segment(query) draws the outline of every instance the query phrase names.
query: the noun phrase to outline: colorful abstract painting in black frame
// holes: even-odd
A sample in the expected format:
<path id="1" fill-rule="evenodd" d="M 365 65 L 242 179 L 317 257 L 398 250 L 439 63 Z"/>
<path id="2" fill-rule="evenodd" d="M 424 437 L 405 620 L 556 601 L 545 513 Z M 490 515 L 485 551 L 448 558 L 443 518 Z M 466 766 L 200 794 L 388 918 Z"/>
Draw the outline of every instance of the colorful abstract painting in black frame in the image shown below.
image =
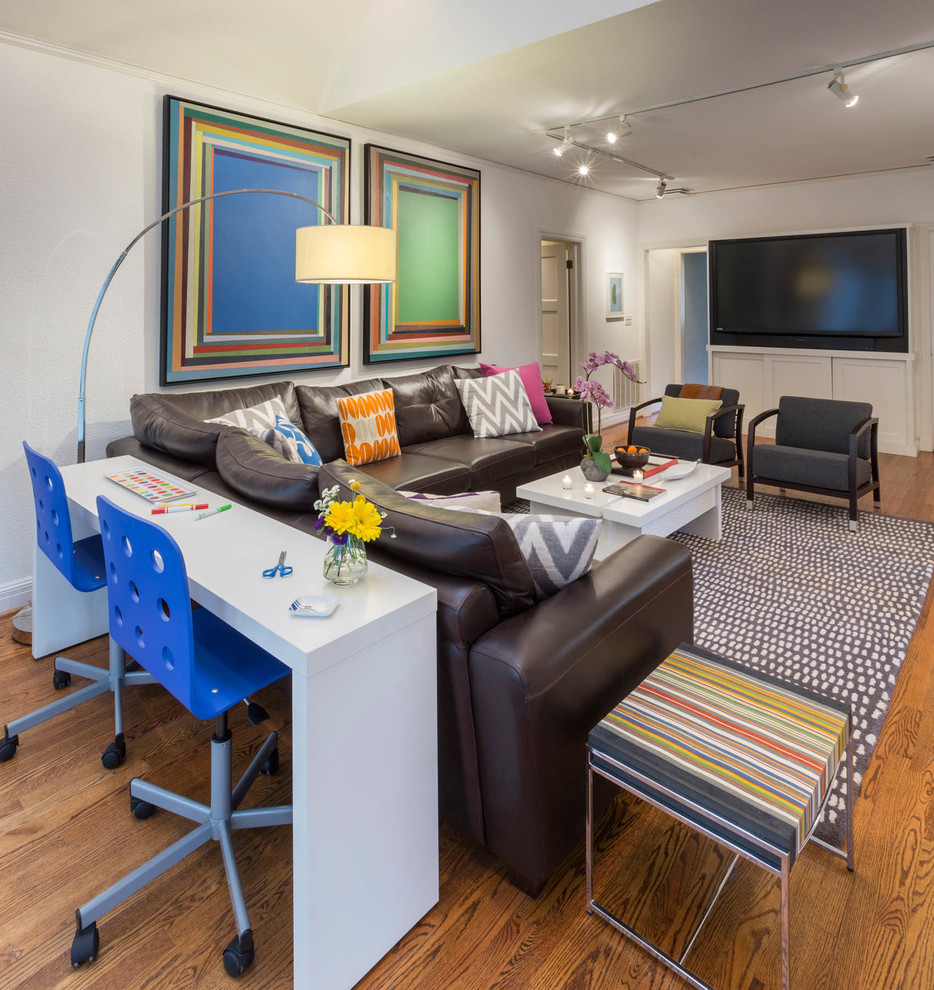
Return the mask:
<path id="1" fill-rule="evenodd" d="M 295 229 L 327 222 L 322 212 L 296 195 L 318 203 L 341 224 L 349 221 L 350 139 L 168 96 L 164 100 L 164 213 L 192 200 L 236 189 L 269 189 L 295 196 L 258 192 L 224 196 L 184 210 L 163 225 L 162 316 L 160 382 L 164 385 L 343 367 L 349 364 L 349 287 L 295 283 Z"/>
<path id="2" fill-rule="evenodd" d="M 471 355 L 480 351 L 480 171 L 372 145 L 365 145 L 365 223 L 394 228 L 397 236 L 397 277 L 395 283 L 369 286 L 364 289 L 364 363 L 373 364 L 411 359 L 431 360 L 443 356 Z"/>

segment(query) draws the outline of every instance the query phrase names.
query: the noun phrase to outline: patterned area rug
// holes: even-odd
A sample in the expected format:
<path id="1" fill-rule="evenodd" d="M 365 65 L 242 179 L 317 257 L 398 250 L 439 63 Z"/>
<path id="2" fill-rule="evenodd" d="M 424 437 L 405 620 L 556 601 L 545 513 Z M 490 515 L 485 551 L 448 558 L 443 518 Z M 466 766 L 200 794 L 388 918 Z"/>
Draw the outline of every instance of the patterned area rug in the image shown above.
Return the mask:
<path id="1" fill-rule="evenodd" d="M 756 494 L 754 511 L 746 510 L 744 490 L 723 488 L 723 539 L 718 543 L 679 532 L 670 537 L 691 549 L 695 582 L 695 637 L 697 644 L 740 663 L 853 705 L 856 792 L 879 736 L 899 669 L 920 615 L 932 575 L 934 556 L 934 524 L 860 511 L 858 532 L 849 531 L 845 504 L 833 505 L 774 495 Z M 823 819 L 815 834 L 841 847 L 845 838 L 844 820 L 837 814 L 847 782 L 838 775 Z M 521 500 L 504 507 L 504 511 L 528 512 L 528 503 Z"/>
<path id="2" fill-rule="evenodd" d="M 853 705 L 855 776 L 857 790 L 879 735 L 897 675 L 922 609 L 931 578 L 934 555 L 934 524 L 860 511 L 858 532 L 849 531 L 844 502 L 837 506 L 788 497 L 756 494 L 754 511 L 745 509 L 745 493 L 737 488 L 723 488 L 723 540 L 718 543 L 679 532 L 670 537 L 691 549 L 695 579 L 695 637 L 697 644 L 750 667 Z M 817 835 L 840 846 L 845 838 L 844 820 L 837 814 L 846 785 L 839 774 Z"/>

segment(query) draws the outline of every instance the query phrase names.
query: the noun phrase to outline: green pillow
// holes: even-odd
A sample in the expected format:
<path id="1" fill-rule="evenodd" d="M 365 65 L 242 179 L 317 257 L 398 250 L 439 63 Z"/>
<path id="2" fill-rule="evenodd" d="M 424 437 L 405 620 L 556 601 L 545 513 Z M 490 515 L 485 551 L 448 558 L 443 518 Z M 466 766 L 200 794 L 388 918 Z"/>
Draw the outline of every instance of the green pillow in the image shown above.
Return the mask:
<path id="1" fill-rule="evenodd" d="M 682 430 L 698 433 L 704 433 L 707 416 L 719 409 L 722 404 L 721 400 L 692 399 L 669 396 L 663 396 L 662 401 L 662 406 L 653 426 L 658 428 Z"/>

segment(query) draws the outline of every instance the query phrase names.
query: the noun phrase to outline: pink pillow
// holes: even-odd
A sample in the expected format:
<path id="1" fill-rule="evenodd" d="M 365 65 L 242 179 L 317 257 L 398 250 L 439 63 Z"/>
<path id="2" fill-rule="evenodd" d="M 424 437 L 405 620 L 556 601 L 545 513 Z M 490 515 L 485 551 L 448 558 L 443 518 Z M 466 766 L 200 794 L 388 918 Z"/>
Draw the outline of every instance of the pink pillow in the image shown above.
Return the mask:
<path id="1" fill-rule="evenodd" d="M 537 362 L 521 366 L 516 369 L 486 364 L 481 362 L 480 366 L 483 377 L 490 377 L 511 370 L 517 370 L 527 393 L 533 413 L 539 425 L 551 424 L 553 419 L 545 398 L 540 367 Z"/>

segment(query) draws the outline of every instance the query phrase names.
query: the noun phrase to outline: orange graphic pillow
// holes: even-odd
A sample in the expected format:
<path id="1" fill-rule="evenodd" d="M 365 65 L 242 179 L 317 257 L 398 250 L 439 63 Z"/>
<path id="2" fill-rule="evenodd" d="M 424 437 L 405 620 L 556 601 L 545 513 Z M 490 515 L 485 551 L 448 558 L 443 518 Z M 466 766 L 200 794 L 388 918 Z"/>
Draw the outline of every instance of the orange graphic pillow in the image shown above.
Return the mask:
<path id="1" fill-rule="evenodd" d="M 346 460 L 350 465 L 357 466 L 401 455 L 395 416 L 393 391 L 387 389 L 338 399 L 339 414 Z"/>

